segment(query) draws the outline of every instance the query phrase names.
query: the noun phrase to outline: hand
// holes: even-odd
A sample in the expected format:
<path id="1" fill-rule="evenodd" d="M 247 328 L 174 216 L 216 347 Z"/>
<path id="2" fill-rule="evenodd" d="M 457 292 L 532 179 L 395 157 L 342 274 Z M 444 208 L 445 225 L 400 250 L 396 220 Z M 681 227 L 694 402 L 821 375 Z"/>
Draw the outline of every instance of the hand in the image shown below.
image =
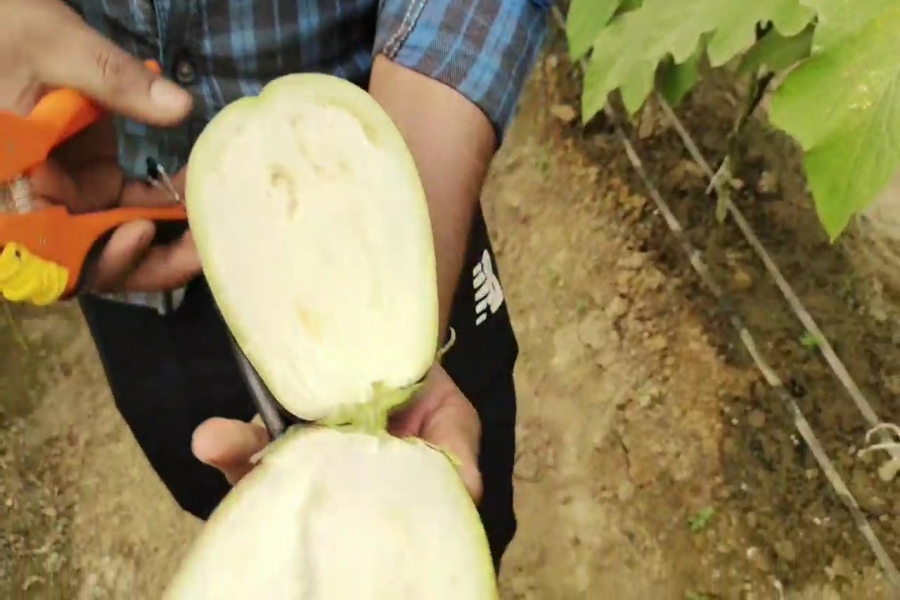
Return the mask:
<path id="1" fill-rule="evenodd" d="M 389 432 L 398 437 L 414 436 L 446 450 L 460 461 L 459 472 L 474 502 L 480 501 L 483 489 L 478 464 L 481 431 L 479 418 L 474 408 L 439 364 L 435 364 L 429 372 L 425 385 L 419 395 L 409 406 L 391 417 Z M 219 469 L 232 486 L 252 470 L 251 459 L 269 443 L 269 436 L 258 418 L 248 422 L 217 418 L 213 418 L 200 425 L 193 435 L 193 451 L 198 460 Z"/>
<path id="2" fill-rule="evenodd" d="M 178 124 L 189 113 L 192 99 L 186 91 L 147 70 L 141 61 L 125 52 L 84 23 L 80 16 L 60 0 L 3 0 L 0 4 L 0 109 L 27 114 L 48 88 L 61 87 L 72 88 L 98 101 L 112 111 L 142 122 L 162 126 Z"/>
<path id="3" fill-rule="evenodd" d="M 107 118 L 89 128 L 56 150 L 50 160 L 35 171 L 30 178 L 37 205 L 44 203 L 62 204 L 75 214 L 125 206 L 161 206 L 175 203 L 172 199 L 143 181 L 126 182 L 124 173 L 118 164 L 116 136 L 112 118 Z M 200 273 L 201 265 L 190 232 L 171 244 L 151 246 L 155 233 L 153 222 L 141 220 L 126 223 L 115 230 L 91 271 L 85 273 L 84 290 L 96 293 L 123 292 L 155 292 L 181 287 Z M 183 171 L 173 176 L 173 184 L 183 197 L 184 175 Z"/>
<path id="4" fill-rule="evenodd" d="M 64 87 L 74 89 L 98 101 L 112 111 L 143 122 L 160 126 L 177 124 L 189 114 L 192 102 L 190 94 L 147 69 L 140 60 L 128 54 L 85 24 L 79 16 L 60 0 L 4 0 L 0 5 L 0 109 L 26 115 L 49 88 Z M 111 208 L 120 204 L 139 205 L 148 200 L 146 193 L 135 193 L 131 184 L 123 198 L 124 175 L 117 163 L 117 146 L 112 119 L 105 119 L 69 141 L 32 178 L 38 205 L 42 201 L 66 205 L 72 212 L 86 212 Z M 190 236 L 166 249 L 148 249 L 155 231 L 152 223 L 142 221 L 127 224 L 116 231 L 110 240 L 87 287 L 90 291 L 154 291 L 176 287 L 200 271 Z"/>

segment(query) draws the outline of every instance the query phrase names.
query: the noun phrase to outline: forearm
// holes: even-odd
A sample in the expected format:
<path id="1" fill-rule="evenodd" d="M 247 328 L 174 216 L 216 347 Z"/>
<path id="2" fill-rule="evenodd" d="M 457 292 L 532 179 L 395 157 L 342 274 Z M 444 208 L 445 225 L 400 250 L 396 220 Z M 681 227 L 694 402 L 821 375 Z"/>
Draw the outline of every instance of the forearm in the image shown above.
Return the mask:
<path id="1" fill-rule="evenodd" d="M 375 58 L 369 91 L 393 119 L 405 139 L 415 161 L 426 193 L 432 225 L 435 246 L 441 339 L 445 339 L 451 308 L 465 257 L 469 231 L 489 165 L 497 144 L 494 130 L 485 114 L 476 106 L 450 87 L 392 62 L 382 55 Z"/>
<path id="2" fill-rule="evenodd" d="M 374 51 L 375 58 L 369 90 L 395 121 L 413 154 L 427 195 L 434 234 L 438 279 L 441 338 L 445 339 L 453 300 L 463 264 L 472 218 L 491 159 L 508 125 L 525 80 L 534 63 L 546 29 L 547 0 L 381 0 Z"/>

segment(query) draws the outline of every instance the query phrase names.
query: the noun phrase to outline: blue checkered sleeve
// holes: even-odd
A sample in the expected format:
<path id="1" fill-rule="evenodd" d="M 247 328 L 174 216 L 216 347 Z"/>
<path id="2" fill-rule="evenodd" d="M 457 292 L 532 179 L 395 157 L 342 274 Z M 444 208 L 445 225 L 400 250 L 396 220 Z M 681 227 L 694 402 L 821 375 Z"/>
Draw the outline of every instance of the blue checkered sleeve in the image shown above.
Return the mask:
<path id="1" fill-rule="evenodd" d="M 397 63 L 450 86 L 483 110 L 493 125 L 499 140 L 503 138 L 515 112 L 522 89 L 536 59 L 546 34 L 549 0 L 383 0 L 379 15 L 374 51 L 385 55 Z"/>

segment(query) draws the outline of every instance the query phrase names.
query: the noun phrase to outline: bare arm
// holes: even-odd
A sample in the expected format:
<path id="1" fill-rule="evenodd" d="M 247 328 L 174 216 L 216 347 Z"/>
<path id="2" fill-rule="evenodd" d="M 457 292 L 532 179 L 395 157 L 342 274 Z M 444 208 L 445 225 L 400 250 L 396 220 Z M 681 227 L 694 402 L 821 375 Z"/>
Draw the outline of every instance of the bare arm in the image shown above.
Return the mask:
<path id="1" fill-rule="evenodd" d="M 496 137 L 489 121 L 481 110 L 452 88 L 393 62 L 383 56 L 378 56 L 375 61 L 369 91 L 394 120 L 405 139 L 417 165 L 427 195 L 435 244 L 441 337 L 445 335 L 455 291 L 463 264 L 471 221 L 496 144 Z"/>
<path id="2" fill-rule="evenodd" d="M 440 329 L 442 340 L 446 336 L 451 307 L 465 257 L 469 232 L 489 165 L 509 122 L 526 78 L 535 61 L 546 31 L 547 0 L 382 0 L 375 43 L 375 56 L 369 91 L 395 121 L 412 152 L 427 195 L 435 243 L 440 311 Z"/>

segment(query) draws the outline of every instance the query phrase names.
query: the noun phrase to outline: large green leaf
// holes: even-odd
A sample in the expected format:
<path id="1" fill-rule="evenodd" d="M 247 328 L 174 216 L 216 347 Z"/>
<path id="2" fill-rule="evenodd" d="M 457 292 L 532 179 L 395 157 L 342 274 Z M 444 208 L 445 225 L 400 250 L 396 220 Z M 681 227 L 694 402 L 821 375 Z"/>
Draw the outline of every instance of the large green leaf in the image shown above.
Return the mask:
<path id="1" fill-rule="evenodd" d="M 632 114 L 638 110 L 651 90 L 657 66 L 669 55 L 677 65 L 687 61 L 695 50 L 702 35 L 710 34 L 707 52 L 712 67 L 720 66 L 752 46 L 756 40 L 756 27 L 759 22 L 771 21 L 776 29 L 786 36 L 797 35 L 810 21 L 816 13 L 796 0 L 754 0 L 746 1 L 724 0 L 645 0 L 641 7 L 616 17 L 596 36 L 586 74 L 582 102 L 582 118 L 586 123 L 603 107 L 610 92 L 622 87 L 625 106 Z"/>
<path id="2" fill-rule="evenodd" d="M 620 5 L 618 12 L 622 13 L 637 9 L 643 4 L 643 0 L 621 0 Z"/>
<path id="3" fill-rule="evenodd" d="M 577 61 L 588 53 L 596 37 L 609 22 L 621 4 L 621 0 L 572 0 L 568 12 L 566 20 L 566 32 L 570 56 L 573 61 Z"/>
<path id="4" fill-rule="evenodd" d="M 762 67 L 776 73 L 783 71 L 809 57 L 812 46 L 813 35 L 815 28 L 811 23 L 797 35 L 786 36 L 775 30 L 769 32 L 748 51 L 742 57 L 738 70 L 742 75 L 755 74 Z"/>
<path id="5" fill-rule="evenodd" d="M 792 72 L 775 93 L 770 111 L 771 122 L 796 139 L 805 151 L 804 164 L 807 178 L 821 222 L 832 239 L 837 238 L 847 225 L 853 214 L 869 205 L 900 167 L 900 2 L 892 0 L 803 0 L 817 11 L 819 20 L 813 43 L 813 56 Z"/>
<path id="6" fill-rule="evenodd" d="M 687 60 L 680 64 L 676 64 L 670 56 L 665 58 L 659 66 L 656 79 L 656 88 L 667 102 L 673 106 L 677 105 L 697 83 L 700 77 L 700 66 L 706 44 L 701 40 L 694 52 Z"/>
<path id="7" fill-rule="evenodd" d="M 800 0 L 803 4 L 812 8 L 819 14 L 817 31 L 814 40 L 815 50 L 833 43 L 850 34 L 857 33 L 873 25 L 873 21 L 886 18 L 885 14 L 898 6 L 896 0 L 867 0 L 863 1 L 827 0 Z"/>

